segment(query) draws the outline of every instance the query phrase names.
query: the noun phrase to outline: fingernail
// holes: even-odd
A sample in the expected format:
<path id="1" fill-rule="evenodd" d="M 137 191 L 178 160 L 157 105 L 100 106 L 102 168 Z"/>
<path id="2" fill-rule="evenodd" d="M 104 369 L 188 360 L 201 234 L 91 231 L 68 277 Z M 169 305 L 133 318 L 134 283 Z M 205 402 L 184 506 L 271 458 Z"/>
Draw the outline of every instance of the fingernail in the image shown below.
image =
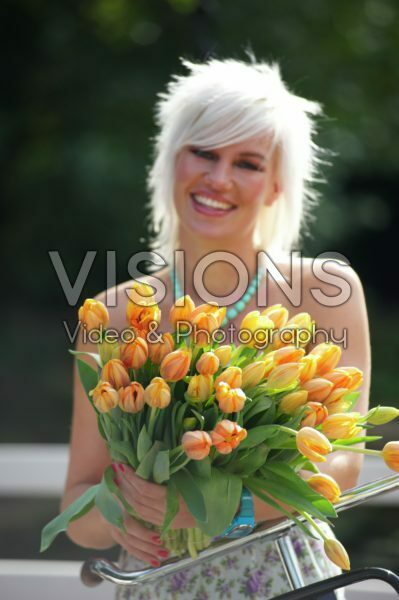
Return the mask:
<path id="1" fill-rule="evenodd" d="M 119 487 L 119 482 L 116 476 L 114 479 L 114 483 Z"/>
<path id="2" fill-rule="evenodd" d="M 122 465 L 124 464 L 118 463 L 118 467 L 120 470 L 120 471 L 124 472 L 125 470 L 124 466 Z"/>
<path id="3" fill-rule="evenodd" d="M 159 536 L 157 535 L 155 535 L 151 537 L 151 540 L 158 544 L 161 543 L 161 540 Z"/>
<path id="4" fill-rule="evenodd" d="M 160 567 L 160 562 L 156 560 L 152 560 L 150 561 L 153 566 L 156 567 Z"/>
<path id="5" fill-rule="evenodd" d="M 112 462 L 111 466 L 115 474 L 116 472 L 117 474 L 117 469 L 115 464 L 113 463 Z"/>
<path id="6" fill-rule="evenodd" d="M 159 550 L 158 553 L 159 556 L 163 558 L 167 558 L 169 556 L 169 552 L 166 550 Z"/>

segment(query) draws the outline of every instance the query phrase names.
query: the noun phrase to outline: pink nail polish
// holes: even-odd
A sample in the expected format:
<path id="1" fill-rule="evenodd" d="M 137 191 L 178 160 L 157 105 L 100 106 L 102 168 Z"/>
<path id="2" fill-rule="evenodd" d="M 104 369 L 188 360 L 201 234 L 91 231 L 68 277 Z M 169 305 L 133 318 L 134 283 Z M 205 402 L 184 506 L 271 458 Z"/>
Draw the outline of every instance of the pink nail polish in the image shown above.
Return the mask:
<path id="1" fill-rule="evenodd" d="M 112 463 L 111 466 L 115 474 L 116 472 L 117 474 L 117 469 L 114 463 Z"/>
<path id="2" fill-rule="evenodd" d="M 118 463 L 118 467 L 120 470 L 120 471 L 124 472 L 125 470 L 124 466 L 122 465 L 124 464 Z"/>
<path id="3" fill-rule="evenodd" d="M 153 566 L 156 567 L 160 567 L 160 562 L 156 560 L 152 560 L 150 561 Z"/>
<path id="4" fill-rule="evenodd" d="M 120 485 L 118 480 L 116 476 L 114 479 L 114 483 L 119 487 L 119 485 Z"/>
<path id="5" fill-rule="evenodd" d="M 159 556 L 163 558 L 167 558 L 169 556 L 169 552 L 166 550 L 159 550 L 158 553 Z"/>
<path id="6" fill-rule="evenodd" d="M 155 535 L 151 537 L 151 540 L 158 544 L 161 543 L 161 540 L 159 536 L 157 535 Z"/>

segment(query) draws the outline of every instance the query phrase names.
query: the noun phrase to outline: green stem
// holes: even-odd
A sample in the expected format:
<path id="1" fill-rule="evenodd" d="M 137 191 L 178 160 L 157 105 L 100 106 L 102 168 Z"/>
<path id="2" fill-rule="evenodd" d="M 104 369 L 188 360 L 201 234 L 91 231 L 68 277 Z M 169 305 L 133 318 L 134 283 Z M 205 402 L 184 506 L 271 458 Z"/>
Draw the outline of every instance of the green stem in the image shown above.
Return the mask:
<path id="1" fill-rule="evenodd" d="M 278 424 L 274 425 L 281 431 L 287 433 L 291 435 L 297 435 L 297 431 L 288 427 L 286 427 L 282 425 L 276 425 Z"/>
<path id="2" fill-rule="evenodd" d="M 154 407 L 151 407 L 150 415 L 149 419 L 148 430 L 149 437 L 152 438 L 155 424 L 156 417 L 158 412 L 158 409 Z"/>
<path id="3" fill-rule="evenodd" d="M 302 514 L 302 515 L 311 525 L 319 534 L 324 541 L 328 539 L 324 532 L 322 530 L 310 515 L 304 511 L 300 513 Z"/>
<path id="4" fill-rule="evenodd" d="M 359 448 L 352 446 L 348 446 L 339 444 L 335 444 L 333 443 L 332 445 L 335 451 L 336 450 L 341 450 L 348 451 L 361 454 L 365 454 L 375 456 L 380 456 L 382 455 L 382 451 L 363 448 Z"/>

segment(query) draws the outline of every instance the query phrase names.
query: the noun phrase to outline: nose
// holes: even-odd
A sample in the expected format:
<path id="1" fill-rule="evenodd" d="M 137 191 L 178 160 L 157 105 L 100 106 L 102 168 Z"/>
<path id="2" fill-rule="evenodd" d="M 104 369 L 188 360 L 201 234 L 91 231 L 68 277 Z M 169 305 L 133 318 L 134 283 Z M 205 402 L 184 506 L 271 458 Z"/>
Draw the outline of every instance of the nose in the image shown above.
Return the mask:
<path id="1" fill-rule="evenodd" d="M 204 180 L 211 186 L 216 189 L 221 190 L 219 189 L 229 190 L 232 185 L 232 175 L 231 168 L 228 162 L 221 159 L 209 164 L 209 168 L 204 176 Z"/>

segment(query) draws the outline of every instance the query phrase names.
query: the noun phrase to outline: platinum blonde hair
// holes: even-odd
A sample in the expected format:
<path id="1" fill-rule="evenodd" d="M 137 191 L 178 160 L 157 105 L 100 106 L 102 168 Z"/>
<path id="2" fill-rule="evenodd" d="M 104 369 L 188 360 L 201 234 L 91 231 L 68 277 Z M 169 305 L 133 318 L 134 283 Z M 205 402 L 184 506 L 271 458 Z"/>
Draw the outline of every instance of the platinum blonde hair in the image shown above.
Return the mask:
<path id="1" fill-rule="evenodd" d="M 313 141 L 315 126 L 313 117 L 321 112 L 321 107 L 318 103 L 296 96 L 288 90 L 281 77 L 279 67 L 276 63 L 255 62 L 252 56 L 250 63 L 233 59 L 223 60 L 211 59 L 198 65 L 183 59 L 182 63 L 190 72 L 186 75 L 174 75 L 168 84 L 166 92 L 160 93 L 156 108 L 156 122 L 160 130 L 155 139 L 155 159 L 147 180 L 151 201 L 152 220 L 155 236 L 151 246 L 170 264 L 178 242 L 178 219 L 173 202 L 175 159 L 183 147 L 190 145 L 211 149 L 241 142 L 263 133 L 269 134 L 271 138 L 271 150 L 278 150 L 278 174 L 282 191 L 274 205 L 263 207 L 254 235 L 254 242 L 257 247 L 275 256 L 289 252 L 298 244 L 301 232 L 317 199 L 317 195 L 311 186 L 316 179 L 317 163 L 322 162 L 319 157 L 320 150 Z"/>

